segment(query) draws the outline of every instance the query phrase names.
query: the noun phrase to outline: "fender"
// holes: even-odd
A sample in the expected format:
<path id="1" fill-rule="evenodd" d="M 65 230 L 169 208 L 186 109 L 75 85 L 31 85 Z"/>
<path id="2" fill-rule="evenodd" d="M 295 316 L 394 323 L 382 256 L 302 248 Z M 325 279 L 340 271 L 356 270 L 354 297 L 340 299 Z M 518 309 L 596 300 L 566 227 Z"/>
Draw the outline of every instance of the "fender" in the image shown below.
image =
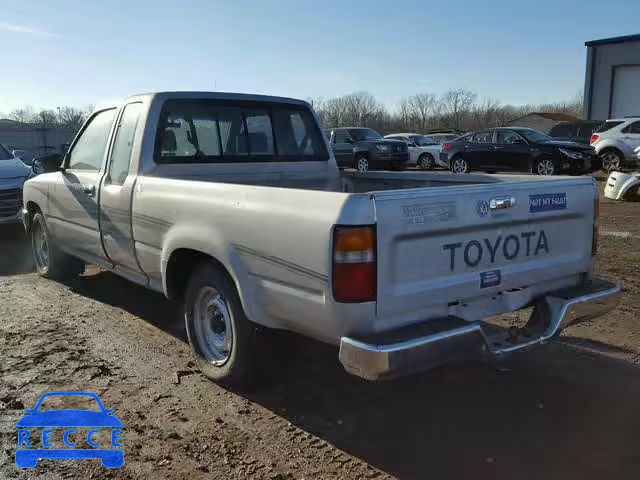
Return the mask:
<path id="1" fill-rule="evenodd" d="M 605 197 L 617 200 L 623 200 L 626 194 L 640 184 L 640 172 L 635 172 L 628 174 L 616 171 L 611 173 L 606 181 L 605 190 Z"/>

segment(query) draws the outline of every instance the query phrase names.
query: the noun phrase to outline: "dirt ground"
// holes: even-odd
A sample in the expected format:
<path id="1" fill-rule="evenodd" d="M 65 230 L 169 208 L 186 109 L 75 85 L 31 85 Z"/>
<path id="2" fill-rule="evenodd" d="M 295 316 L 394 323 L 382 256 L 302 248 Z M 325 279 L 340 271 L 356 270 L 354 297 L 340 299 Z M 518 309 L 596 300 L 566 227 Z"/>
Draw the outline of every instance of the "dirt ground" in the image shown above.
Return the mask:
<path id="1" fill-rule="evenodd" d="M 619 309 L 605 317 L 568 329 L 556 343 L 516 355 L 501 364 L 465 364 L 446 367 L 387 383 L 367 383 L 343 373 L 335 349 L 290 335 L 274 336 L 277 348 L 269 366 L 274 377 L 257 393 L 240 395 L 218 387 L 193 370 L 177 307 L 162 297 L 95 268 L 67 285 L 44 280 L 31 272 L 28 249 L 19 229 L 0 229 L 0 478 L 142 478 L 359 479 L 363 478 L 640 479 L 640 331 L 636 313 L 639 307 L 640 203 L 616 203 L 602 199 L 599 274 L 622 285 L 624 293 Z M 25 408 L 32 408 L 42 393 L 55 390 L 82 390 L 95 392 L 123 423 L 124 467 L 105 470 L 98 460 L 42 460 L 33 470 L 21 470 L 14 465 L 18 421 Z"/>

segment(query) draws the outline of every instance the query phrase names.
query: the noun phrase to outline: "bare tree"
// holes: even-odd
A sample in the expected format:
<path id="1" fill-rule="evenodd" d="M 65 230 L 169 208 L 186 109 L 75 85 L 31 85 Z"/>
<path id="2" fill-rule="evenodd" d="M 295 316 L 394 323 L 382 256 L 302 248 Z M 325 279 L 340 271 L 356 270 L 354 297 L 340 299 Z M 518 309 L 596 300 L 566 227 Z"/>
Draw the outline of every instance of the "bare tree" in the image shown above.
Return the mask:
<path id="1" fill-rule="evenodd" d="M 400 101 L 400 111 L 404 122 L 408 125 L 412 126 L 411 130 L 416 130 L 421 131 L 425 130 L 437 115 L 440 109 L 440 103 L 436 95 L 429 93 L 420 93 L 405 98 Z"/>
<path id="2" fill-rule="evenodd" d="M 30 106 L 26 106 L 21 108 L 16 109 L 9 113 L 8 118 L 19 122 L 26 123 L 30 122 L 33 118 L 35 114 L 34 109 Z"/>
<path id="3" fill-rule="evenodd" d="M 458 130 L 462 128 L 463 119 L 468 115 L 477 95 L 473 92 L 462 89 L 448 90 L 441 98 L 442 113 L 445 120 L 451 128 Z"/>
<path id="4" fill-rule="evenodd" d="M 75 129 L 79 129 L 86 118 L 87 114 L 84 110 L 78 108 L 72 107 L 60 107 L 58 114 L 58 123 L 66 128 Z"/>

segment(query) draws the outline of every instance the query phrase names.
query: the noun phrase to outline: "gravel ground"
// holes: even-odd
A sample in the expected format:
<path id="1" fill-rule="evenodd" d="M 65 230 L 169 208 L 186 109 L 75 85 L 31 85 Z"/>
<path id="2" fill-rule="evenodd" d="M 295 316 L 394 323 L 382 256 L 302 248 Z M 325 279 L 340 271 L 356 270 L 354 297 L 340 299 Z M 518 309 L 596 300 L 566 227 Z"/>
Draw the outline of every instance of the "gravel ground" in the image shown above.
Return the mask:
<path id="1" fill-rule="evenodd" d="M 336 349 L 291 335 L 274 335 L 276 349 L 268 367 L 269 380 L 260 392 L 240 395 L 223 389 L 206 380 L 193 367 L 176 306 L 156 294 L 132 285 L 109 273 L 89 268 L 86 275 L 64 285 L 41 279 L 31 272 L 28 251 L 19 229 L 0 229 L 0 478 L 177 478 L 324 479 L 398 478 L 585 479 L 640 478 L 640 329 L 637 322 L 640 254 L 639 204 L 603 201 L 599 274 L 620 284 L 625 292 L 619 309 L 601 319 L 568 329 L 558 342 L 513 357 L 498 365 L 464 363 L 385 383 L 371 384 L 345 374 L 338 363 Z M 15 466 L 13 453 L 18 439 L 15 424 L 25 408 L 31 408 L 42 393 L 54 390 L 85 390 L 95 392 L 123 423 L 124 466 L 116 471 L 103 468 L 98 460 L 42 460 L 34 470 L 20 470 Z"/>

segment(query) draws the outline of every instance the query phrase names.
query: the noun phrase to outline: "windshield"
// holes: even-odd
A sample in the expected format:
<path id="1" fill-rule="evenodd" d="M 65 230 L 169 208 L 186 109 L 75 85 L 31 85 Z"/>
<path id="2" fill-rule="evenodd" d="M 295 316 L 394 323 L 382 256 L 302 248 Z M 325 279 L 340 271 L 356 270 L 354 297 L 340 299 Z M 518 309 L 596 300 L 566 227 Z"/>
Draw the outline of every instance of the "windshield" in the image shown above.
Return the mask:
<path id="1" fill-rule="evenodd" d="M 353 129 L 348 131 L 351 136 L 355 141 L 372 140 L 379 140 L 383 138 L 380 134 L 375 131 L 371 129 Z"/>
<path id="2" fill-rule="evenodd" d="M 0 160 L 7 160 L 15 158 L 12 154 L 4 145 L 0 144 Z"/>
<path id="3" fill-rule="evenodd" d="M 554 140 L 550 136 L 536 130 L 528 129 L 526 130 L 517 130 L 516 132 L 525 138 L 527 141 L 536 143 L 539 142 L 544 142 Z"/>
<path id="4" fill-rule="evenodd" d="M 432 138 L 427 136 L 421 135 L 418 135 L 410 137 L 417 146 L 424 146 L 437 145 L 438 143 Z"/>

